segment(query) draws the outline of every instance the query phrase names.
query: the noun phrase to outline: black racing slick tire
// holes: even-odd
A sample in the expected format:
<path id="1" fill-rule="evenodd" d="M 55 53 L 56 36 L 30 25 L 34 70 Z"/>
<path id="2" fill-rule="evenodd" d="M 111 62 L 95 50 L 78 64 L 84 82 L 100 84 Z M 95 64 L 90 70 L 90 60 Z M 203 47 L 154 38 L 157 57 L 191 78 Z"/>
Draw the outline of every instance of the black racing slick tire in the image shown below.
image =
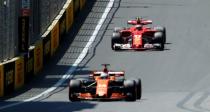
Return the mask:
<path id="1" fill-rule="evenodd" d="M 160 32 L 163 32 L 163 42 L 166 43 L 166 28 L 164 27 L 158 26 L 160 27 L 154 27 L 154 29 Z"/>
<path id="2" fill-rule="evenodd" d="M 83 78 L 77 78 L 77 80 L 78 80 L 82 83 L 88 80 L 89 79 Z"/>
<path id="3" fill-rule="evenodd" d="M 140 100 L 142 95 L 142 86 L 141 79 L 135 79 L 136 87 L 136 99 Z"/>
<path id="4" fill-rule="evenodd" d="M 69 85 L 69 100 L 73 102 L 76 101 L 80 101 L 80 100 L 76 95 L 76 93 L 79 93 L 81 86 L 81 81 L 79 80 L 70 80 Z"/>
<path id="5" fill-rule="evenodd" d="M 156 49 L 163 50 L 164 50 L 165 46 L 164 44 L 166 43 L 164 43 L 163 32 L 155 32 L 154 37 L 155 42 L 160 43 L 161 46 Z"/>
<path id="6" fill-rule="evenodd" d="M 111 46 L 112 50 L 119 50 L 121 49 L 114 46 L 117 42 L 118 44 L 122 43 L 122 40 L 120 36 L 120 33 L 113 33 L 113 35 L 111 41 Z"/>
<path id="7" fill-rule="evenodd" d="M 126 96 L 127 96 L 125 100 L 128 101 L 136 101 L 136 88 L 135 81 L 133 80 L 125 80 L 124 83 L 125 92 Z"/>
<path id="8" fill-rule="evenodd" d="M 117 32 L 121 32 L 119 31 L 126 29 L 123 27 L 115 27 L 114 30 L 114 32 L 119 33 Z"/>

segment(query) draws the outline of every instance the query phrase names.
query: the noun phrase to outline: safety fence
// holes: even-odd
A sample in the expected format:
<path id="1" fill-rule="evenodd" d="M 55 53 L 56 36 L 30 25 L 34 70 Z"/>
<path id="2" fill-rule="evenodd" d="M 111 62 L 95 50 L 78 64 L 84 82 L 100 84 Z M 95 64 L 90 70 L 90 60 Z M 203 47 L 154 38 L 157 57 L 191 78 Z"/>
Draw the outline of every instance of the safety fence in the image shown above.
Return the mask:
<path id="1" fill-rule="evenodd" d="M 54 18 L 55 18 L 51 24 L 46 29 L 40 39 L 36 40 L 33 45 L 30 45 L 29 52 L 21 55 L 10 60 L 2 63 L 0 63 L 0 97 L 7 95 L 22 87 L 25 84 L 31 80 L 34 76 L 40 74 L 38 73 L 42 71 L 43 67 L 56 52 L 59 46 L 60 42 L 60 41 L 63 37 L 69 30 L 71 28 L 74 21 L 74 18 L 77 14 L 84 6 L 86 2 L 86 0 L 67 0 L 63 5 L 59 12 Z"/>
<path id="2" fill-rule="evenodd" d="M 0 0 L 0 22 L 1 20 L 0 29 L 0 61 L 13 58 L 17 53 L 17 47 L 16 47 L 18 43 L 17 42 L 17 36 L 18 30 L 17 26 L 18 22 L 18 17 L 19 13 L 17 9 L 19 8 L 18 0 Z"/>
<path id="3" fill-rule="evenodd" d="M 25 38 L 28 38 L 27 43 L 28 41 L 28 45 L 35 43 L 36 41 L 40 39 L 42 34 L 46 31 L 49 26 L 58 14 L 67 0 L 0 0 L 0 22 L 1 20 L 0 29 L 0 62 L 6 61 L 11 59 L 18 55 L 22 52 L 19 47 L 21 44 L 19 38 L 25 36 Z M 23 35 L 19 34 L 23 31 L 25 35 Z M 74 0 L 76 4 L 77 2 L 81 0 Z M 22 28 L 20 27 L 24 26 L 24 29 L 20 30 Z M 24 17 L 27 15 L 29 17 Z M 22 14 L 27 14 L 25 15 Z M 27 47 L 29 46 L 24 46 Z"/>

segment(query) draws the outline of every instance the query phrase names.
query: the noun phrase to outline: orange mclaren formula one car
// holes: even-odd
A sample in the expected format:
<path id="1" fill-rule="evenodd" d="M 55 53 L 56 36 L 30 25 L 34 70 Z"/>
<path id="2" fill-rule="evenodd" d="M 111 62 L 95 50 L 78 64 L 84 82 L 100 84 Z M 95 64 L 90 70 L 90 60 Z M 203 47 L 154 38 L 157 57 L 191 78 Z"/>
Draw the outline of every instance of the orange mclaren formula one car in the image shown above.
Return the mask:
<path id="1" fill-rule="evenodd" d="M 135 19 L 137 20 L 130 20 L 129 19 L 128 24 L 131 24 L 132 26 L 128 28 L 115 27 L 114 30 L 111 42 L 111 48 L 114 50 L 127 50 L 131 49 L 138 50 L 147 50 L 149 49 L 164 50 L 164 45 L 166 41 L 166 31 L 165 27 L 150 27 L 146 25 L 151 24 L 152 24 L 152 21 L 150 20 L 144 20 L 140 18 Z"/>
<path id="2" fill-rule="evenodd" d="M 80 80 L 79 79 L 75 80 L 70 80 L 69 85 L 69 100 L 71 101 L 90 100 L 117 100 L 136 101 L 138 98 L 140 101 L 141 97 L 141 80 L 139 79 L 130 80 L 126 80 L 124 77 L 125 74 L 124 71 L 115 72 L 107 69 L 108 64 L 103 64 L 104 68 L 103 70 L 99 71 L 93 71 L 92 75 L 91 73 L 90 75 L 90 79 Z"/>

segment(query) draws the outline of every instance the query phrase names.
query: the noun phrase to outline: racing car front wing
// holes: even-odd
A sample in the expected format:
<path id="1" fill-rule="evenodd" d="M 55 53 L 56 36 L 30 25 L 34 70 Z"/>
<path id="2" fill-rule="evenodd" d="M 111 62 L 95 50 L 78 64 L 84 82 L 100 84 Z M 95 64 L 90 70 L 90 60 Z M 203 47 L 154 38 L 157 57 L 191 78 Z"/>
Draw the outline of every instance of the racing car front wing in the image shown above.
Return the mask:
<path id="1" fill-rule="evenodd" d="M 134 48 L 129 44 L 114 44 L 114 48 L 116 49 L 127 50 L 146 50 L 157 49 L 161 47 L 161 44 L 157 43 L 153 44 L 144 44 L 144 46 L 139 48 Z"/>

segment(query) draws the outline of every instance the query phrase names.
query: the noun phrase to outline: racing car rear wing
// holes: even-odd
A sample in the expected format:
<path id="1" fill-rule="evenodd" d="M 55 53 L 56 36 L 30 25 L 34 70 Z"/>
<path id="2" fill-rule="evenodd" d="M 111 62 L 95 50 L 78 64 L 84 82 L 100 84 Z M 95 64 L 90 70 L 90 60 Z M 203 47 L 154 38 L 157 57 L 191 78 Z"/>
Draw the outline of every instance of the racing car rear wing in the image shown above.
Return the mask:
<path id="1" fill-rule="evenodd" d="M 121 76 L 124 76 L 125 72 L 121 71 L 122 72 L 108 72 L 109 76 L 119 76 L 117 77 Z M 89 76 L 99 76 L 104 72 L 98 71 L 94 72 L 92 72 L 94 73 Z"/>
<path id="2" fill-rule="evenodd" d="M 128 24 L 135 25 L 141 24 L 142 25 L 152 24 L 152 20 L 143 20 L 139 22 L 138 22 L 135 20 L 130 20 L 126 23 Z"/>

